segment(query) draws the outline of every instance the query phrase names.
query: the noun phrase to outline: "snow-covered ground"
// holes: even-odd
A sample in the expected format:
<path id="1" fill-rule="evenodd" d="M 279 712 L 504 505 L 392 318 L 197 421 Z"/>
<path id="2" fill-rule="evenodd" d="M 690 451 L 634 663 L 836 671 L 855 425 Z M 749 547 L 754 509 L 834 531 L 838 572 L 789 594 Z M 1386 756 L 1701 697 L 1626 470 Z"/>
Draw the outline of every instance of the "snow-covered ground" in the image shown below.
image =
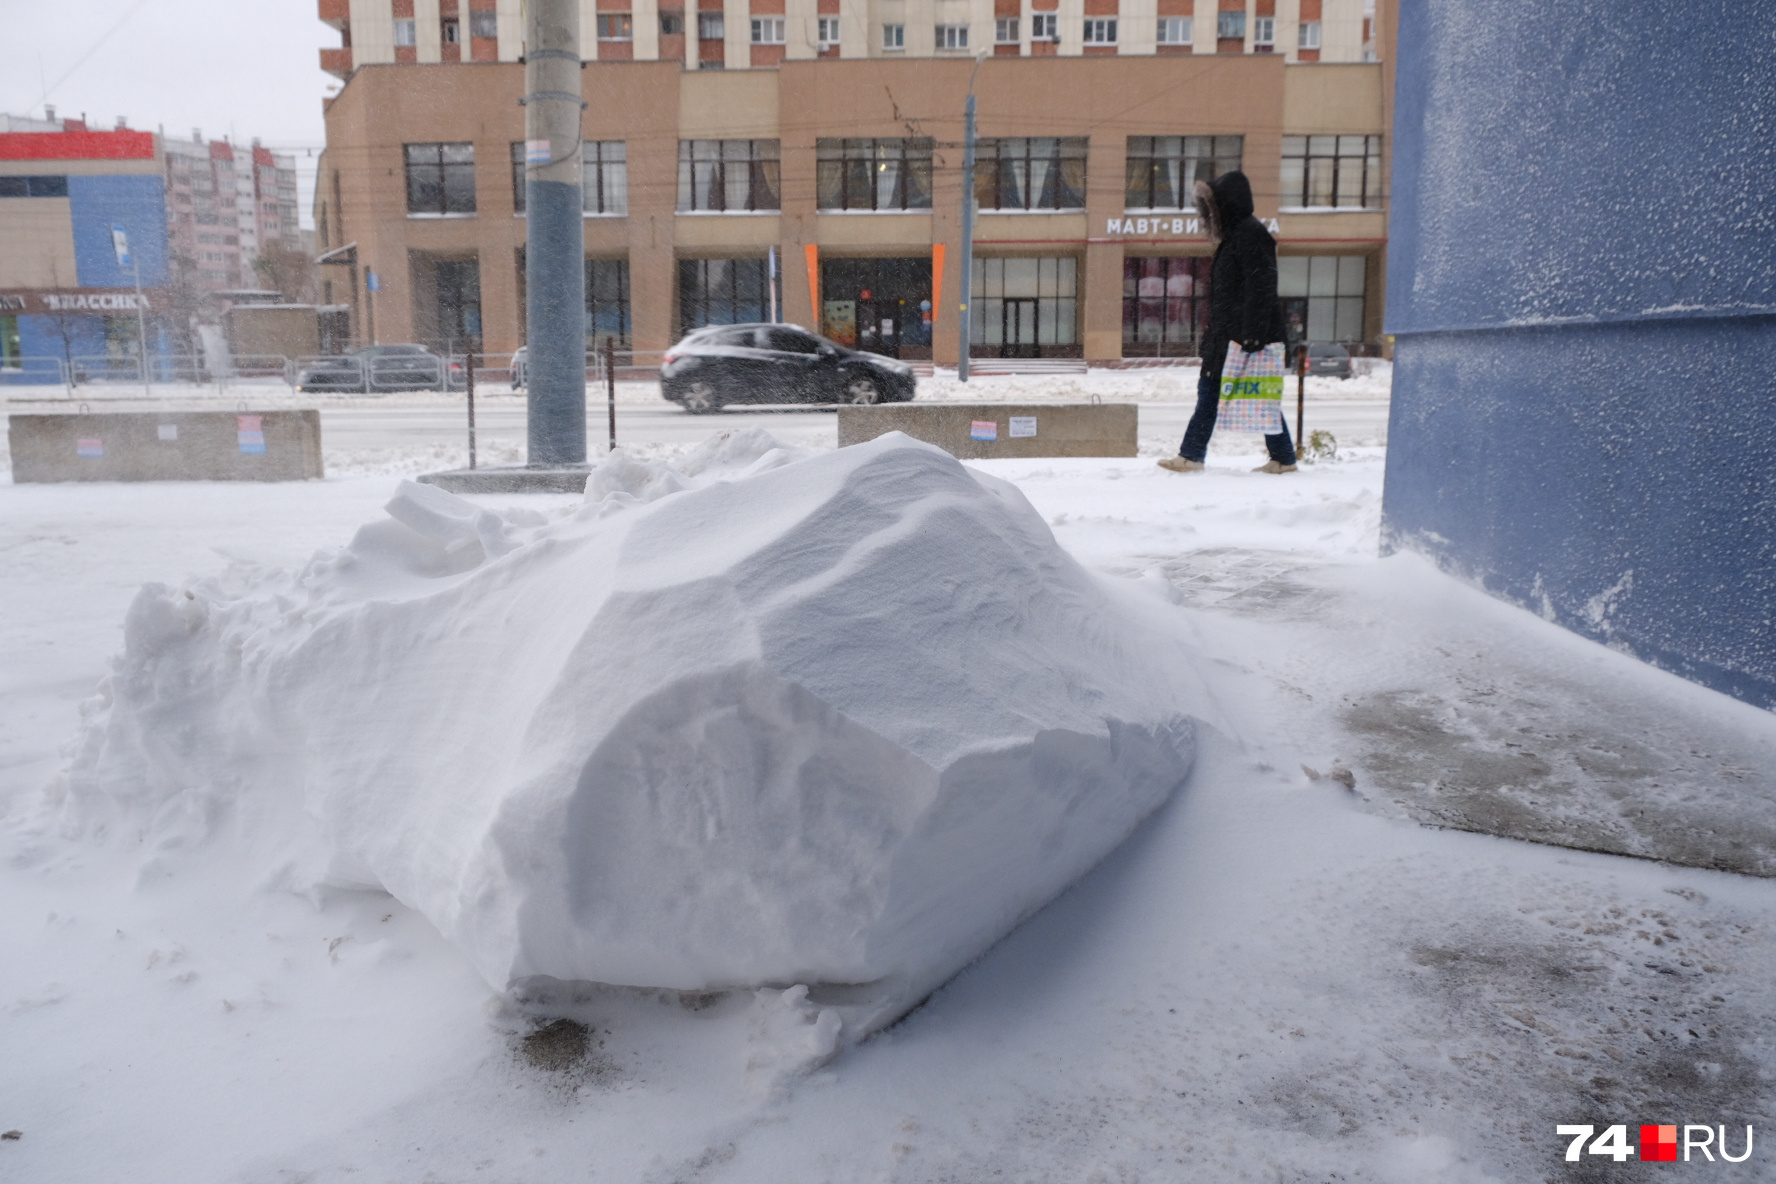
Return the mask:
<path id="1" fill-rule="evenodd" d="M 295 566 L 372 520 L 427 446 L 402 447 L 320 483 L 0 486 L 0 1132 L 0 1179 L 30 1181 L 1178 1181 L 1518 1181 L 1610 1178 L 1626 1170 L 1604 1158 L 1567 1166 L 1557 1124 L 1724 1123 L 1736 1154 L 1747 1123 L 1768 1130 L 1776 1056 L 1776 881 L 1575 847 L 1754 870 L 1770 848 L 1776 719 L 1596 646 L 1451 581 L 1412 556 L 1376 559 L 1383 450 L 1359 445 L 1286 478 L 1255 475 L 1257 439 L 1218 439 L 1206 475 L 1173 476 L 1144 459 L 979 462 L 1023 491 L 1075 558 L 1154 603 L 1201 652 L 1230 735 L 1208 734 L 1189 785 L 1107 861 L 892 1028 L 820 1068 L 794 997 L 603 991 L 549 1002 L 587 1024 L 536 1028 L 519 1001 L 494 998 L 466 960 L 418 915 L 380 894 L 247 891 L 222 846 L 153 861 L 42 831 L 35 808 L 119 639 L 124 610 L 139 584 L 247 565 Z M 1721 1181 L 1771 1179 L 1773 1160 L 1761 1144 L 1748 1162 L 1687 1168 Z M 797 420 L 795 444 L 831 447 L 830 428 Z M 573 498 L 480 498 L 554 512 Z M 638 450 L 669 460 L 690 445 L 661 438 Z"/>

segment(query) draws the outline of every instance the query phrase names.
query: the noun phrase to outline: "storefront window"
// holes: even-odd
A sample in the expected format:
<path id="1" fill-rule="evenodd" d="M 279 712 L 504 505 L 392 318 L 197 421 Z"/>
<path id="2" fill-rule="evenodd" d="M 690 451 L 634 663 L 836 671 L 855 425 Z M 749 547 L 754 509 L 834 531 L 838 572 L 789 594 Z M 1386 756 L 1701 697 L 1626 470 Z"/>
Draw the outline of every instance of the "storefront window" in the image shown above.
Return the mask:
<path id="1" fill-rule="evenodd" d="M 1194 207 L 1194 188 L 1196 181 L 1208 181 L 1242 167 L 1243 135 L 1214 136 L 1132 136 L 1127 138 L 1125 208 L 1132 210 L 1188 210 Z"/>
<path id="2" fill-rule="evenodd" d="M 1077 260 L 1072 257 L 1042 258 L 977 258 L 974 262 L 973 295 L 974 314 L 971 319 L 971 342 L 986 357 L 1080 356 L 1077 334 Z"/>
<path id="3" fill-rule="evenodd" d="M 928 138 L 850 139 L 825 138 L 817 140 L 817 202 L 821 210 L 929 210 L 932 204 L 931 189 L 934 140 Z"/>
<path id="4" fill-rule="evenodd" d="M 780 206 L 780 174 L 779 141 L 775 139 L 750 140 L 680 140 L 679 145 L 678 211 L 685 212 L 777 211 Z"/>
<path id="5" fill-rule="evenodd" d="M 824 260 L 821 264 L 821 333 L 840 344 L 893 357 L 924 359 L 931 357 L 932 307 L 932 262 L 929 256 L 912 257 L 850 258 Z"/>
<path id="6" fill-rule="evenodd" d="M 1280 206 L 1285 209 L 1333 208 L 1380 209 L 1384 180 L 1381 164 L 1381 137 L 1377 135 L 1298 135 L 1283 137 L 1280 182 Z"/>
<path id="7" fill-rule="evenodd" d="M 1124 356 L 1195 356 L 1208 321 L 1208 280 L 1211 258 L 1203 257 L 1176 257 L 1124 258 L 1122 338 Z"/>
<path id="8" fill-rule="evenodd" d="M 989 138 L 977 142 L 975 188 L 979 208 L 988 210 L 1081 209 L 1085 206 L 1085 181 L 1088 138 L 1084 137 Z"/>
<path id="9" fill-rule="evenodd" d="M 762 322 L 768 320 L 769 296 L 767 262 L 764 258 L 680 260 L 679 265 L 679 295 L 681 332 L 710 325 Z"/>
<path id="10" fill-rule="evenodd" d="M 620 141 L 590 141 L 582 143 L 583 212 L 587 214 L 622 215 L 627 214 L 627 177 L 626 142 Z M 520 215 L 526 212 L 526 163 L 524 142 L 519 141 L 510 143 L 514 210 Z"/>
<path id="11" fill-rule="evenodd" d="M 408 213 L 426 215 L 470 215 L 476 212 L 473 143 L 418 143 L 404 145 Z"/>
<path id="12" fill-rule="evenodd" d="M 22 352 L 17 316 L 0 316 L 0 368 L 14 369 L 19 367 Z"/>
<path id="13" fill-rule="evenodd" d="M 631 325 L 629 295 L 629 270 L 627 260 L 588 259 L 585 263 L 585 282 L 587 315 L 586 346 L 589 351 L 601 350 L 606 340 L 612 340 L 618 348 L 628 348 L 631 340 Z"/>
<path id="14" fill-rule="evenodd" d="M 1278 259 L 1278 292 L 1283 308 L 1289 341 L 1360 343 L 1365 339 L 1365 294 L 1368 258 L 1361 256 L 1283 256 Z"/>

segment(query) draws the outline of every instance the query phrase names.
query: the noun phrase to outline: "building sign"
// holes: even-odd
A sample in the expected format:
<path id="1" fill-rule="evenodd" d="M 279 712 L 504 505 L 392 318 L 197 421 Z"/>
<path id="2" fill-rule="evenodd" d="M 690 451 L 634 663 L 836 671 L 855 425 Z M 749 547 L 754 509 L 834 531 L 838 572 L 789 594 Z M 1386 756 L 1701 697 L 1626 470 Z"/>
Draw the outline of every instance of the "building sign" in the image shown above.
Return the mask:
<path id="1" fill-rule="evenodd" d="M 1108 219 L 1106 233 L 1110 235 L 1130 235 L 1146 237 L 1172 236 L 1183 237 L 1204 237 L 1200 218 L 1195 216 L 1174 215 L 1170 216 L 1125 217 Z M 1278 219 L 1260 219 L 1273 235 L 1280 232 Z"/>
<path id="2" fill-rule="evenodd" d="M 151 312 L 153 307 L 147 294 L 109 289 L 74 289 L 53 291 L 39 290 L 0 292 L 0 314 L 45 315 L 64 313 L 94 313 L 99 314 L 135 312 L 138 308 Z"/>

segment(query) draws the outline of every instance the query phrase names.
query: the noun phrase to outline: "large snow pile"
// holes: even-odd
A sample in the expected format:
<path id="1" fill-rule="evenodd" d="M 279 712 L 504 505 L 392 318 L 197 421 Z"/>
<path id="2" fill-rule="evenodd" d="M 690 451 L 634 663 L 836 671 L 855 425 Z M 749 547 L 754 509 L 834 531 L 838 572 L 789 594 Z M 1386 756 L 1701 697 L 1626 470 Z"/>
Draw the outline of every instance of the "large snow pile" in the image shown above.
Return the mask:
<path id="1" fill-rule="evenodd" d="M 383 519 L 294 575 L 258 571 L 141 590 L 127 615 L 124 651 L 89 712 L 61 806 L 69 830 L 145 843 L 151 872 L 173 871 L 192 847 L 246 851 L 266 888 L 380 887 L 429 917 L 497 989 L 543 978 L 689 990 L 806 983 L 858 1033 L 903 1011 L 1105 856 L 1186 777 L 1203 708 L 1188 656 L 1067 556 L 1017 489 L 898 434 L 836 452 L 800 455 L 757 431 L 715 438 L 674 467 L 615 454 L 592 474 L 584 504 L 569 513 L 493 512 L 429 486 L 403 482 Z"/>

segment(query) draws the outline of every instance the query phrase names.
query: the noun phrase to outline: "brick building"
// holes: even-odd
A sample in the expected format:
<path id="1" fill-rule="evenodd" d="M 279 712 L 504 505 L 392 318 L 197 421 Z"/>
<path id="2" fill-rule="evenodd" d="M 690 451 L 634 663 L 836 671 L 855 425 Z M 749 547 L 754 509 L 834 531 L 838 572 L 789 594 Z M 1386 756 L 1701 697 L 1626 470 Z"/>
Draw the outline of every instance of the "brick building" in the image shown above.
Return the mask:
<path id="1" fill-rule="evenodd" d="M 963 101 L 982 35 L 1004 36 L 979 71 L 974 355 L 1121 357 L 1192 353 L 1202 327 L 1208 247 L 1192 211 L 1191 183 L 1237 166 L 1252 176 L 1261 214 L 1279 237 L 1284 305 L 1301 336 L 1373 348 L 1379 340 L 1386 248 L 1387 8 L 1378 20 L 1354 0 L 1251 0 L 1238 9 L 1172 0 L 1064 0 L 1018 0 L 1015 15 L 998 17 L 985 0 L 873 0 L 825 17 L 835 0 L 744 0 L 693 26 L 629 0 L 601 0 L 585 13 L 585 240 L 588 343 L 657 351 L 698 325 L 780 316 L 868 349 L 949 363 L 956 357 Z M 388 0 L 321 0 L 322 17 L 350 34 L 350 46 L 323 52 L 347 82 L 330 104 L 315 207 L 323 302 L 350 304 L 357 339 L 512 349 L 523 339 L 523 81 L 516 10 L 396 7 Z M 721 37 L 666 33 L 682 26 Z"/>

